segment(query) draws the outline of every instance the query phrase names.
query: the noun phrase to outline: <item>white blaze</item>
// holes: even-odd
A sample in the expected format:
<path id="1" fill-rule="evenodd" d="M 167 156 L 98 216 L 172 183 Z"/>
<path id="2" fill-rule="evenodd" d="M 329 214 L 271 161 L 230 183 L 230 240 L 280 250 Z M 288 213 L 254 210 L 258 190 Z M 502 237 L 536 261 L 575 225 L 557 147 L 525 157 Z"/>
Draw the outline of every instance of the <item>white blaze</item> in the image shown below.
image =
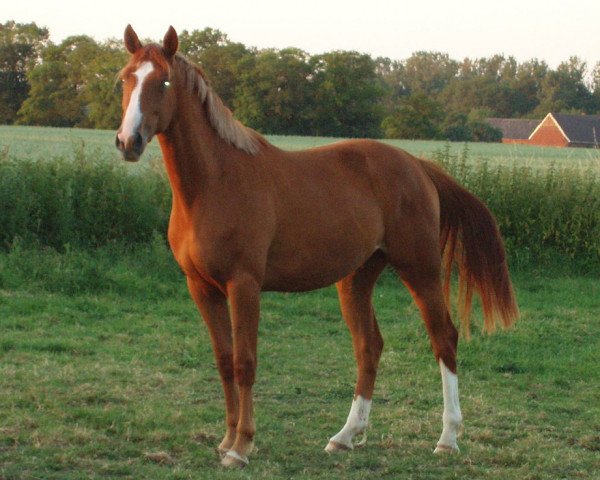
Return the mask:
<path id="1" fill-rule="evenodd" d="M 140 126 L 142 119 L 142 114 L 140 104 L 140 100 L 143 83 L 147 77 L 154 69 L 152 62 L 147 61 L 140 65 L 138 69 L 134 73 L 136 80 L 136 85 L 133 90 L 123 119 L 121 132 L 119 132 L 119 138 L 124 144 L 132 136 L 133 136 Z"/>
<path id="2" fill-rule="evenodd" d="M 446 450 L 451 450 L 458 451 L 457 438 L 462 419 L 459 401 L 457 376 L 449 370 L 441 359 L 439 362 L 441 372 L 443 389 L 444 410 L 443 413 L 443 431 L 436 448 L 436 453 Z"/>

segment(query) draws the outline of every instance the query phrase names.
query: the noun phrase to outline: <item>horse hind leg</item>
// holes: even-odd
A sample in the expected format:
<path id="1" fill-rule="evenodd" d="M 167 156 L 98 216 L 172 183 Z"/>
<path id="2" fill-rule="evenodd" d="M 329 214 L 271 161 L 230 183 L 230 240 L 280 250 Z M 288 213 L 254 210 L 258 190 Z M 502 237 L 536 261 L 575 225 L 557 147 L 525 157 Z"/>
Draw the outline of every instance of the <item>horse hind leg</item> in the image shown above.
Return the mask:
<path id="1" fill-rule="evenodd" d="M 422 315 L 431 342 L 433 353 L 440 368 L 442 380 L 444 409 L 442 417 L 443 425 L 443 431 L 433 453 L 458 452 L 457 439 L 462 422 L 462 418 L 458 394 L 458 382 L 456 372 L 456 357 L 458 338 L 458 333 L 452 322 L 444 300 L 439 273 L 438 269 L 433 269 L 428 273 L 423 273 L 412 275 L 400 270 L 399 274 L 410 291 Z"/>
<path id="2" fill-rule="evenodd" d="M 385 266 L 387 261 L 381 252 L 377 252 L 358 270 L 336 284 L 337 288 L 343 317 L 349 328 L 352 335 L 353 347 L 357 363 L 358 375 L 352 406 L 346 422 L 342 429 L 330 439 L 325 449 L 328 452 L 350 450 L 357 446 L 362 446 L 366 441 L 366 432 L 379 360 L 383 347 L 383 342 L 374 313 L 371 298 L 374 285 Z M 357 444 L 353 443 L 354 436 L 363 434 L 363 439 Z"/>
<path id="3" fill-rule="evenodd" d="M 447 452 L 452 453 L 459 453 L 459 448 L 457 442 L 457 438 L 459 434 L 462 423 L 462 417 L 460 407 L 458 392 L 458 382 L 456 373 L 449 370 L 441 359 L 439 362 L 442 379 L 444 408 L 442 417 L 443 423 L 443 430 L 435 448 L 434 453 L 438 454 Z"/>

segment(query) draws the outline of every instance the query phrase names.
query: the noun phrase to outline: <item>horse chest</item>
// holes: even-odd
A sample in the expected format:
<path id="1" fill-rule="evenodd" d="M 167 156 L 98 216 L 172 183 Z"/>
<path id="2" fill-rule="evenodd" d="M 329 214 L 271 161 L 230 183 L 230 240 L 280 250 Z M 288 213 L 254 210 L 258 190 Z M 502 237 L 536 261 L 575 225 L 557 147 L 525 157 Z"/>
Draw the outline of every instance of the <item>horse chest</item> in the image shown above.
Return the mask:
<path id="1" fill-rule="evenodd" d="M 246 250 L 252 250 L 250 241 L 235 228 L 219 228 L 219 222 L 213 220 L 207 222 L 198 217 L 195 222 L 189 222 L 177 216 L 172 216 L 169 227 L 169 241 L 174 257 L 187 277 L 197 280 L 204 280 L 211 284 L 224 286 L 234 273 L 234 269 L 242 263 L 246 264 Z"/>
<path id="2" fill-rule="evenodd" d="M 224 287 L 231 276 L 230 270 L 228 266 L 230 262 L 226 261 L 225 256 L 221 257 L 199 247 L 199 245 L 193 242 L 185 242 L 179 246 L 179 248 L 173 251 L 175 257 L 185 275 L 194 280 L 199 281 L 201 280 L 216 286 Z"/>

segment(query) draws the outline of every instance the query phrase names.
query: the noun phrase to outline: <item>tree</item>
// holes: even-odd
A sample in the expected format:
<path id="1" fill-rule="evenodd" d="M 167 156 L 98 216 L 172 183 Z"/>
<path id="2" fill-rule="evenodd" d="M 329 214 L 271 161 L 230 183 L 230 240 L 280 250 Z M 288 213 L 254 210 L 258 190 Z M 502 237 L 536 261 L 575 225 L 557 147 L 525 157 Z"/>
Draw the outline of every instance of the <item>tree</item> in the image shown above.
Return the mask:
<path id="1" fill-rule="evenodd" d="M 402 99 L 398 107 L 392 114 L 384 119 L 382 123 L 385 138 L 424 139 L 429 139 L 436 138 L 439 133 L 439 129 L 444 115 L 441 105 L 429 96 L 424 93 L 415 93 Z"/>
<path id="2" fill-rule="evenodd" d="M 389 58 L 379 57 L 375 60 L 375 69 L 378 80 L 380 84 L 381 96 L 381 107 L 386 114 L 391 114 L 401 98 L 408 95 L 409 92 L 405 84 L 404 71 L 404 66 L 402 62 L 398 61 L 393 61 Z"/>
<path id="3" fill-rule="evenodd" d="M 290 48 L 282 50 L 263 50 L 254 57 L 247 59 L 243 68 L 245 72 L 241 78 L 240 84 L 236 92 L 235 108 L 236 114 L 241 120 L 254 128 L 267 133 L 278 134 L 312 134 L 313 91 L 312 72 L 308 54 L 300 50 Z"/>
<path id="4" fill-rule="evenodd" d="M 314 106 L 313 134 L 331 136 L 356 137 L 377 137 L 381 135 L 380 125 L 383 114 L 379 101 L 382 93 L 381 84 L 376 74 L 376 64 L 369 55 L 348 51 L 336 51 L 311 57 L 312 75 L 315 90 L 314 99 Z"/>
<path id="5" fill-rule="evenodd" d="M 457 75 L 459 64 L 444 53 L 420 51 L 414 53 L 407 59 L 403 61 L 392 61 L 388 59 L 377 59 L 378 73 L 382 80 L 383 87 L 382 104 L 387 119 L 384 129 L 389 135 L 399 136 L 399 126 L 404 121 L 400 118 L 408 115 L 407 106 L 415 102 L 418 95 L 428 96 L 436 102 L 440 94 Z M 419 131 L 437 131 L 437 126 L 430 128 L 420 124 Z M 406 133 L 405 124 L 400 130 Z M 415 135 L 414 131 L 409 135 Z M 415 97 L 409 99 L 411 95 Z M 424 115 L 429 115 L 431 111 Z"/>
<path id="6" fill-rule="evenodd" d="M 600 63 L 595 66 L 588 84 L 585 63 L 575 56 L 551 70 L 545 62 L 535 59 L 519 64 L 513 57 L 501 55 L 456 61 L 444 53 L 419 51 L 401 62 L 348 51 L 336 51 L 314 56 L 295 48 L 258 50 L 232 41 L 221 30 L 206 28 L 202 30 L 182 31 L 179 37 L 180 51 L 203 68 L 215 90 L 227 105 L 234 108 L 238 117 L 249 125 L 266 133 L 364 137 L 379 137 L 382 133 L 392 137 L 495 141 L 499 133 L 490 128 L 482 115 L 508 117 L 543 117 L 550 111 L 597 113 L 600 109 Z M 44 125 L 116 128 L 122 114 L 116 74 L 128 59 L 120 42 L 108 41 L 99 43 L 86 36 L 70 37 L 57 46 L 49 42 L 47 29 L 11 21 L 0 25 L 0 122 Z"/>
<path id="7" fill-rule="evenodd" d="M 523 114 L 521 110 L 522 101 L 518 98 L 520 94 L 516 88 L 515 78 L 518 70 L 518 64 L 513 57 L 506 58 L 501 55 L 495 55 L 489 58 L 482 58 L 473 60 L 465 59 L 459 68 L 459 75 L 450 81 L 446 88 L 442 91 L 439 97 L 440 101 L 446 105 L 449 111 L 461 112 L 467 116 L 472 109 L 483 108 L 489 110 L 494 116 L 511 117 Z"/>
<path id="8" fill-rule="evenodd" d="M 24 24 L 8 21 L 0 25 L 0 123 L 15 123 L 17 112 L 27 97 L 30 88 L 27 78 L 28 72 L 39 62 L 42 49 L 47 45 L 49 34 L 48 29 L 39 27 L 34 23 Z"/>
<path id="9" fill-rule="evenodd" d="M 593 113 L 597 108 L 594 98 L 592 94 L 585 83 L 585 79 L 587 68 L 586 63 L 577 57 L 571 57 L 568 61 L 560 63 L 556 70 L 548 72 L 541 83 L 539 93 L 538 91 L 539 104 L 535 111 L 536 115 L 543 116 L 550 112 L 570 112 Z"/>
<path id="10" fill-rule="evenodd" d="M 86 77 L 85 70 L 89 68 L 90 60 L 96 56 L 98 46 L 91 37 L 83 36 L 74 36 L 66 39 L 59 45 L 49 45 L 42 54 L 42 62 L 31 71 L 28 77 L 31 87 L 30 95 L 24 103 L 18 113 L 20 123 L 26 124 L 68 127 L 84 125 L 86 113 L 84 95 Z"/>
<path id="11" fill-rule="evenodd" d="M 414 53 L 402 63 L 403 67 L 402 71 L 403 83 L 406 89 L 410 93 L 422 93 L 430 95 L 436 95 L 442 91 L 456 76 L 458 72 L 458 63 L 454 60 L 450 59 L 448 54 L 437 52 L 418 51 Z"/>
<path id="12" fill-rule="evenodd" d="M 197 63 L 201 63 L 201 57 L 205 50 L 212 48 L 225 46 L 230 43 L 227 35 L 219 30 L 208 27 L 202 30 L 196 30 L 190 31 L 184 30 L 178 35 L 179 43 L 179 51 L 191 60 Z"/>
<path id="13" fill-rule="evenodd" d="M 468 116 L 462 112 L 452 111 L 454 112 L 449 112 L 441 123 L 439 131 L 438 138 L 449 141 L 472 141 L 472 132 L 468 125 Z"/>
<path id="14" fill-rule="evenodd" d="M 501 142 L 503 136 L 502 131 L 496 128 L 492 127 L 486 119 L 491 117 L 491 112 L 486 109 L 474 109 L 469 113 L 468 118 L 467 125 L 471 133 L 470 141 L 481 142 Z"/>
<path id="15" fill-rule="evenodd" d="M 118 128 L 122 115 L 121 96 L 118 92 L 118 86 L 117 74 L 127 61 L 127 55 L 120 42 L 110 40 L 98 45 L 93 57 L 89 59 L 89 65 L 83 74 L 84 87 L 81 93 L 81 98 L 84 104 L 85 118 L 79 123 L 87 127 L 105 129 L 114 129 Z"/>
<path id="16" fill-rule="evenodd" d="M 41 63 L 30 72 L 29 79 L 31 86 L 30 94 L 18 113 L 19 123 L 68 127 L 117 128 L 121 114 L 120 99 L 116 89 L 117 73 L 126 61 L 126 56 L 119 43 L 112 40 L 100 45 L 88 36 L 67 37 L 60 45 L 50 45 L 43 51 Z"/>
<path id="17" fill-rule="evenodd" d="M 210 80 L 213 87 L 226 105 L 233 108 L 236 95 L 236 91 L 240 83 L 240 77 L 244 74 L 242 65 L 249 65 L 243 62 L 247 57 L 253 57 L 256 53 L 246 48 L 243 44 L 230 41 L 227 35 L 218 30 L 207 28 L 203 30 L 183 31 L 179 36 L 180 50 L 187 58 L 201 66 Z"/>
<path id="18" fill-rule="evenodd" d="M 515 115 L 520 116 L 525 116 L 530 115 L 536 108 L 539 103 L 538 92 L 540 91 L 542 82 L 549 70 L 546 62 L 534 58 L 519 65 L 513 83 L 515 92 L 514 109 Z"/>
<path id="19" fill-rule="evenodd" d="M 600 109 L 600 62 L 597 62 L 592 72 L 591 85 L 590 85 L 596 107 L 597 113 Z"/>

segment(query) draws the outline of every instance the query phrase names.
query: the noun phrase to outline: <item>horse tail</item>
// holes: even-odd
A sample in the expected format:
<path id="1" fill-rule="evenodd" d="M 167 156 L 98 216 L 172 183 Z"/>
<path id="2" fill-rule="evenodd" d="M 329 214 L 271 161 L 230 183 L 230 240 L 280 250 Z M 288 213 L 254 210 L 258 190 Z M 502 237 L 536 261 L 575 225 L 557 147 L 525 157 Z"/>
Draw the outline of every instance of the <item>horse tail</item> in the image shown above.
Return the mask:
<path id="1" fill-rule="evenodd" d="M 420 160 L 421 165 L 437 189 L 440 205 L 440 238 L 444 275 L 443 290 L 446 303 L 450 307 L 450 283 L 453 265 L 457 263 L 459 288 L 458 299 L 458 310 L 463 332 L 469 338 L 473 293 L 480 295 L 484 321 L 484 328 L 489 333 L 495 330 L 497 323 L 506 328 L 515 322 L 519 314 L 508 270 L 505 251 L 498 227 L 492 214 L 484 204 L 474 195 L 461 186 L 440 167 L 431 162 Z"/>

